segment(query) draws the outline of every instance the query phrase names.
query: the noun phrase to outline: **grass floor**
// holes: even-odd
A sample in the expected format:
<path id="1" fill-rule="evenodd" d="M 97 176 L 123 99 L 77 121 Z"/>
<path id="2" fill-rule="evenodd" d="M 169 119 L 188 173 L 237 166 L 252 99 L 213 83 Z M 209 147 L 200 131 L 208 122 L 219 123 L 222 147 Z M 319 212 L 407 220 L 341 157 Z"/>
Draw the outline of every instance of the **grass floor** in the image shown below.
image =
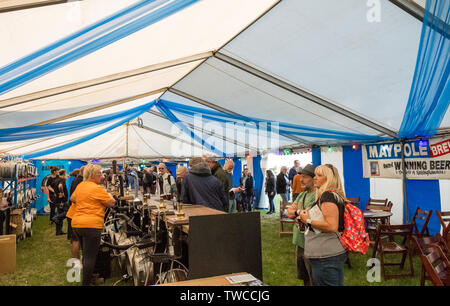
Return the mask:
<path id="1" fill-rule="evenodd" d="M 69 243 L 66 236 L 55 236 L 55 226 L 49 226 L 49 216 L 38 216 L 33 225 L 33 236 L 19 242 L 17 246 L 16 267 L 16 272 L 12 274 L 0 274 L 0 286 L 69 286 L 80 285 L 77 283 L 69 283 L 66 278 L 67 271 L 66 262 L 71 257 Z M 267 284 L 273 286 L 298 286 L 303 284 L 296 277 L 295 247 L 292 243 L 292 235 L 279 236 L 279 211 L 269 216 L 262 209 L 261 217 L 262 252 L 263 264 L 263 281 Z M 366 255 L 350 255 L 352 268 L 345 267 L 345 285 L 350 286 L 418 286 L 421 266 L 420 259 L 415 255 L 414 260 L 414 267 L 415 277 L 389 280 L 385 281 L 381 277 L 381 282 L 368 282 L 366 277 L 368 269 L 367 262 L 371 255 L 371 248 Z M 105 285 L 112 285 L 121 279 L 121 274 L 114 260 L 112 266 L 112 277 L 106 280 Z M 132 285 L 132 281 L 122 281 L 119 285 Z M 391 272 L 402 272 L 397 268 L 392 268 Z M 404 272 L 408 271 L 409 266 L 407 264 Z M 66 230 L 66 224 L 63 229 Z"/>

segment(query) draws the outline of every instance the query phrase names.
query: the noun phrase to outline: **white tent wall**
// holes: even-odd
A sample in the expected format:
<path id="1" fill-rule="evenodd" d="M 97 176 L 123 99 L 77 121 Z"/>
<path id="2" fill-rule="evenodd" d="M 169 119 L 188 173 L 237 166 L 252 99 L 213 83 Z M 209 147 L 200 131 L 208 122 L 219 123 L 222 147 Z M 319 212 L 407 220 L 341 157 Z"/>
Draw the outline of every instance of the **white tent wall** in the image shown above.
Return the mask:
<path id="1" fill-rule="evenodd" d="M 261 162 L 261 170 L 263 174 L 264 179 L 261 191 L 261 200 L 259 204 L 259 208 L 265 209 L 269 207 L 269 203 L 267 195 L 265 193 L 266 174 L 266 170 L 272 170 L 275 177 L 278 175 L 280 170 L 282 166 L 286 166 L 289 170 L 294 164 L 294 161 L 297 160 L 300 162 L 300 166 L 303 167 L 312 162 L 312 154 L 308 152 L 303 153 L 296 153 L 289 155 L 280 155 L 273 153 L 266 154 L 262 155 Z"/>
<path id="2" fill-rule="evenodd" d="M 376 199 L 387 199 L 393 203 L 392 211 L 393 215 L 390 219 L 392 224 L 404 224 L 403 199 L 403 183 L 401 179 L 374 178 L 370 178 L 370 197 Z"/>
<path id="3" fill-rule="evenodd" d="M 332 151 L 329 150 L 330 147 L 321 147 L 321 158 L 322 164 L 331 164 L 336 167 L 339 173 L 342 185 L 345 186 L 345 182 L 343 174 L 344 169 L 343 162 L 343 154 L 342 147 L 340 146 L 334 146 L 336 147 L 331 147 Z"/>
<path id="4" fill-rule="evenodd" d="M 450 211 L 450 180 L 439 180 L 439 184 L 441 203 L 441 210 L 444 211 Z"/>

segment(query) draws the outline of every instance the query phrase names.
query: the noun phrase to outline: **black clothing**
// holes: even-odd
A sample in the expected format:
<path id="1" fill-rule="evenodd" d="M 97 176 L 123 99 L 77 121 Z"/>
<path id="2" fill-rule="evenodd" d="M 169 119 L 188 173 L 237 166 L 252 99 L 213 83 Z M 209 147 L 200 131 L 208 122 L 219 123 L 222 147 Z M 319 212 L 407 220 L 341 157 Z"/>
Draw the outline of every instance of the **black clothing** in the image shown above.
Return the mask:
<path id="1" fill-rule="evenodd" d="M 183 180 L 182 195 L 182 202 L 189 204 L 197 204 L 223 211 L 227 205 L 223 191 L 222 183 L 215 177 L 211 173 L 210 168 L 204 163 L 199 163 L 198 165 L 192 166 L 189 173 L 185 175 Z"/>
<path id="2" fill-rule="evenodd" d="M 275 177 L 267 177 L 266 181 L 265 190 L 269 197 L 272 192 L 273 192 L 275 196 L 276 191 L 275 190 L 276 181 Z"/>
<path id="3" fill-rule="evenodd" d="M 45 176 L 41 183 L 41 187 L 45 187 L 47 186 L 47 182 L 51 175 L 50 173 L 49 175 Z"/>
<path id="4" fill-rule="evenodd" d="M 252 211 L 253 199 L 253 178 L 250 173 L 245 177 L 241 177 L 240 182 L 240 183 L 245 189 L 242 193 L 241 191 L 242 196 L 243 206 L 244 211 Z"/>
<path id="5" fill-rule="evenodd" d="M 79 175 L 72 181 L 70 188 L 70 196 L 72 195 L 79 183 L 81 183 L 83 180 L 83 176 Z"/>
<path id="6" fill-rule="evenodd" d="M 224 209 L 225 212 L 228 212 L 229 208 L 229 193 L 230 187 L 227 174 L 220 164 L 220 163 L 216 161 L 214 166 L 211 170 L 212 175 L 213 175 L 222 183 L 224 196 L 225 196 L 226 202 Z"/>
<path id="7" fill-rule="evenodd" d="M 343 201 L 337 201 L 333 193 L 329 191 L 327 191 L 322 194 L 320 199 L 320 203 L 329 202 L 333 203 L 337 205 L 339 210 L 339 224 L 338 231 L 343 233 L 344 229 L 344 215 L 345 205 Z"/>
<path id="8" fill-rule="evenodd" d="M 66 180 L 62 178 L 59 178 L 56 180 L 57 184 L 57 189 L 54 190 L 56 191 L 58 196 L 57 201 L 59 203 L 65 203 L 68 201 L 69 197 L 68 191 L 67 189 Z M 64 194 L 62 198 L 59 197 L 60 190 L 59 187 L 60 183 L 62 186 L 62 190 L 63 194 Z"/>
<path id="9" fill-rule="evenodd" d="M 183 179 L 182 179 L 179 177 L 177 177 L 176 180 L 177 196 L 177 201 L 181 201 L 182 192 L 183 186 Z"/>
<path id="10" fill-rule="evenodd" d="M 101 235 L 102 229 L 88 228 L 73 228 L 73 232 L 77 237 L 80 242 L 81 247 L 83 256 L 82 262 L 83 268 L 83 275 L 82 286 L 88 286 L 90 285 L 95 266 L 101 239 Z"/>
<path id="11" fill-rule="evenodd" d="M 286 192 L 287 183 L 286 182 L 285 175 L 281 172 L 276 178 L 276 190 L 278 194 L 285 194 Z"/>
<path id="12" fill-rule="evenodd" d="M 52 188 L 54 192 L 52 192 L 49 188 L 49 193 L 50 201 L 54 203 L 56 202 L 58 194 L 57 196 L 57 194 L 59 191 L 58 187 L 58 183 L 59 177 L 57 176 L 55 177 L 49 177 L 47 180 L 47 186 Z"/>

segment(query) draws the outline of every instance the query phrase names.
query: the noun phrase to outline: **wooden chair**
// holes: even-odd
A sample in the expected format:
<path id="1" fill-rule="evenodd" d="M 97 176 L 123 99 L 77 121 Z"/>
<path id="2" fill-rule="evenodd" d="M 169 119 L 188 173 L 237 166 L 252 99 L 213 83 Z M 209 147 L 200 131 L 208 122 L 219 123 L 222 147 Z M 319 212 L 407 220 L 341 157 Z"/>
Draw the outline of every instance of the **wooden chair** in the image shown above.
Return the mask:
<path id="1" fill-rule="evenodd" d="M 447 245 L 442 236 L 438 233 L 436 236 L 430 237 L 416 237 L 413 235 L 411 237 L 414 243 L 417 253 L 421 256 L 425 256 L 429 254 L 431 248 L 437 248 L 441 250 L 447 259 L 450 258 L 450 251 Z M 425 279 L 431 280 L 430 276 L 426 272 L 425 266 L 422 261 L 422 268 L 421 272 L 420 285 L 423 286 L 425 285 Z"/>
<path id="2" fill-rule="evenodd" d="M 443 250 L 439 246 L 431 245 L 426 245 L 422 247 L 418 240 L 423 238 L 412 237 L 416 244 L 420 250 L 420 256 L 423 267 L 424 273 L 427 277 L 436 286 L 450 286 L 450 262 L 448 258 L 445 254 Z M 421 280 L 421 284 L 425 282 Z"/>
<path id="3" fill-rule="evenodd" d="M 377 230 L 377 228 L 379 224 L 383 224 L 390 225 L 390 217 L 387 217 L 387 218 L 371 220 L 367 220 L 366 225 L 366 230 L 368 234 L 374 236 Z M 386 205 L 370 204 L 366 205 L 366 210 L 377 210 L 391 212 L 393 205 L 392 201 L 388 201 Z M 371 244 L 373 247 L 373 243 L 374 239 L 371 239 Z"/>
<path id="4" fill-rule="evenodd" d="M 388 202 L 388 201 L 387 197 L 386 199 L 377 199 L 369 198 L 369 200 L 367 204 L 367 205 L 380 206 L 387 206 Z M 365 208 L 368 209 L 370 208 Z"/>
<path id="5" fill-rule="evenodd" d="M 448 248 L 450 245 L 450 211 L 445 211 L 439 212 L 441 211 L 436 211 L 436 213 L 441 224 L 442 228 L 442 235 L 443 239 L 446 241 Z"/>
<path id="6" fill-rule="evenodd" d="M 360 197 L 347 197 L 347 199 L 349 202 L 357 207 L 359 207 L 360 201 Z"/>
<path id="7" fill-rule="evenodd" d="M 416 210 L 411 222 L 414 226 L 413 235 L 418 236 L 416 237 L 430 236 L 428 226 L 432 213 L 432 210 L 428 211 L 421 210 L 419 207 Z M 418 218 L 419 219 L 424 221 L 424 223 L 421 230 L 419 231 L 417 224 L 417 223 Z"/>
<path id="8" fill-rule="evenodd" d="M 295 220 L 287 217 L 286 214 L 286 210 L 293 204 L 289 202 L 282 202 L 284 201 L 280 202 L 280 221 L 279 236 L 281 236 L 283 234 L 293 234 L 292 228 L 292 226 L 290 231 L 285 231 L 284 229 L 284 225 L 287 224 L 291 224 L 291 225 L 295 223 Z"/>
<path id="9" fill-rule="evenodd" d="M 392 225 L 378 224 L 372 258 L 376 257 L 377 253 L 379 253 L 382 273 L 385 280 L 392 278 L 409 277 L 414 276 L 414 271 L 411 251 L 408 243 L 413 231 L 413 224 L 401 225 Z M 384 266 L 399 266 L 402 270 L 404 267 L 407 255 L 409 257 L 410 273 L 408 274 L 387 274 Z M 389 255 L 396 254 L 402 254 L 402 258 L 400 262 L 385 262 L 385 257 L 388 253 Z M 395 237 L 404 237 L 400 245 L 394 241 L 386 241 L 382 240 L 382 236 Z"/>

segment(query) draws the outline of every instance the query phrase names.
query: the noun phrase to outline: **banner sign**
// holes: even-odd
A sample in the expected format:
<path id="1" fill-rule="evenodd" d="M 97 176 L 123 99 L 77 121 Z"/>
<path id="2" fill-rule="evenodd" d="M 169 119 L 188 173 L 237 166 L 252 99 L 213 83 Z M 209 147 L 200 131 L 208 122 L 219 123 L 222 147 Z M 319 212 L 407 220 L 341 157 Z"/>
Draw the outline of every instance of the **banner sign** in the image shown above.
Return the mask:
<path id="1" fill-rule="evenodd" d="M 450 138 L 433 138 L 435 139 L 419 140 L 406 142 L 404 148 L 406 177 L 409 179 L 450 179 Z M 367 178 L 403 178 L 403 172 L 401 146 L 400 142 L 367 145 L 362 145 L 363 163 L 363 175 Z"/>

